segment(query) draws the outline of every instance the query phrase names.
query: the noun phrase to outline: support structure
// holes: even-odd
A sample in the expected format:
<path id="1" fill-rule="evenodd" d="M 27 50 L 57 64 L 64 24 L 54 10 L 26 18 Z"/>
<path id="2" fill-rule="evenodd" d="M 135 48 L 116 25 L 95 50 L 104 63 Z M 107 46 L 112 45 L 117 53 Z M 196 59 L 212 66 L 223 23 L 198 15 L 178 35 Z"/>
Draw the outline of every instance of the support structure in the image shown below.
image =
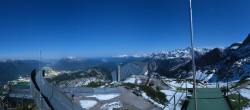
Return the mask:
<path id="1" fill-rule="evenodd" d="M 39 66 L 38 70 L 42 69 L 41 68 L 41 54 L 42 54 L 40 49 L 40 53 L 39 62 Z"/>
<path id="2" fill-rule="evenodd" d="M 117 82 L 120 82 L 121 76 L 120 78 L 121 70 L 120 64 L 118 64 L 117 71 Z"/>
<path id="3" fill-rule="evenodd" d="M 193 37 L 193 29 L 192 14 L 192 0 L 189 1 L 190 9 L 190 30 L 191 44 L 191 50 L 192 60 L 192 64 L 193 78 L 193 88 L 194 102 L 194 110 L 197 110 L 197 101 L 196 98 L 197 100 L 196 93 L 196 78 L 195 80 L 196 72 L 195 67 L 194 52 Z"/>

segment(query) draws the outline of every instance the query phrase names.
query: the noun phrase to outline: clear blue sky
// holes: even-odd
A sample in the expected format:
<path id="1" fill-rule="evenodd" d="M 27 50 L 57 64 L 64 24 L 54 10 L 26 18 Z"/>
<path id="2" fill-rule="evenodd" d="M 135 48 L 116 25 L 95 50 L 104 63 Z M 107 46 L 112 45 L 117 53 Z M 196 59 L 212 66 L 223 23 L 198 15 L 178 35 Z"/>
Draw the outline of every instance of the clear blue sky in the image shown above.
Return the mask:
<path id="1" fill-rule="evenodd" d="M 44 58 L 59 58 L 65 56 L 98 57 L 103 56 L 113 56 L 121 54 L 136 54 L 156 52 L 162 50 L 166 51 L 188 47 L 190 43 L 189 40 L 189 0 L 0 0 L 0 35 L 1 39 L 0 48 L 0 58 L 35 59 L 39 58 L 39 51 L 42 50 Z M 194 41 L 196 47 L 222 47 L 227 46 L 234 42 L 239 42 L 245 39 L 250 30 L 250 0 L 193 0 Z"/>

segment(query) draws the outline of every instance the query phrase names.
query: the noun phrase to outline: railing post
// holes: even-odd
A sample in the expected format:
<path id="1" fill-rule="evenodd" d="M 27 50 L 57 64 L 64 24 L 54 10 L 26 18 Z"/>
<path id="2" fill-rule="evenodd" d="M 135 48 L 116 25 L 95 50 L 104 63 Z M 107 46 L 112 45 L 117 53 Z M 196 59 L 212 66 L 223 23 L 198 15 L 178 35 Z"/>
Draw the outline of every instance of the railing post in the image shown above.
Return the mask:
<path id="1" fill-rule="evenodd" d="M 240 93 L 237 94 L 239 94 L 238 99 L 238 104 L 239 102 L 238 109 L 240 110 L 241 107 L 240 106 L 241 99 L 240 98 Z"/>
<path id="2" fill-rule="evenodd" d="M 186 89 L 185 93 L 186 91 L 186 100 L 188 100 L 187 97 L 187 90 L 188 92 L 187 87 L 187 80 L 185 78 L 185 81 L 186 85 L 185 83 Z"/>
<path id="3" fill-rule="evenodd" d="M 174 94 L 174 110 L 175 110 L 176 107 L 175 106 L 176 106 L 175 101 L 175 96 Z"/>
<path id="4" fill-rule="evenodd" d="M 229 87 L 228 86 L 228 77 L 227 80 L 227 88 L 226 92 L 227 94 L 226 95 L 228 96 Z"/>

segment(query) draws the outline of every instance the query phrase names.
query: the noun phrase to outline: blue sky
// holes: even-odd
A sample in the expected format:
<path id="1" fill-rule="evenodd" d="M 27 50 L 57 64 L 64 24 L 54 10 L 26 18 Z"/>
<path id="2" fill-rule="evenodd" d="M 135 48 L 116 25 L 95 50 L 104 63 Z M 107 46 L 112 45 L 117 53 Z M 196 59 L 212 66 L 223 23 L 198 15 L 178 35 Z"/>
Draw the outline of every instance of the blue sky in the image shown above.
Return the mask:
<path id="1" fill-rule="evenodd" d="M 40 49 L 44 58 L 58 58 L 66 56 L 89 57 L 113 56 L 123 54 L 136 54 L 156 52 L 161 50 L 168 51 L 176 49 L 185 48 L 190 45 L 189 37 L 189 0 L 0 0 L 0 34 L 1 40 L 0 47 L 0 58 L 29 59 L 38 59 Z M 230 45 L 231 43 L 243 41 L 250 32 L 250 0 L 193 0 L 194 43 L 196 47 L 222 47 Z"/>

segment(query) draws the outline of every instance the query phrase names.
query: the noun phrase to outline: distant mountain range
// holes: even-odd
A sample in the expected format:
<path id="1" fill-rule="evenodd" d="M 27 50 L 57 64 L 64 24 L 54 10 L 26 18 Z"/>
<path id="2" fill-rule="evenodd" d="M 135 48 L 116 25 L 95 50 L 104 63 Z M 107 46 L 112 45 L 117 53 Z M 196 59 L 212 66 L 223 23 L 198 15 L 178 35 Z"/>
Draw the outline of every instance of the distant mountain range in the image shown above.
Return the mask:
<path id="1" fill-rule="evenodd" d="M 112 57 L 104 58 L 97 58 L 87 59 L 85 58 L 67 57 L 58 60 L 54 60 L 50 62 L 45 62 L 41 63 L 41 66 L 49 66 L 53 69 L 59 71 L 83 71 L 88 69 L 92 67 L 98 67 L 107 71 L 108 74 L 116 70 L 118 64 L 125 65 L 132 62 L 143 62 L 149 64 L 153 61 L 155 62 L 157 67 L 155 71 L 163 75 L 169 77 L 189 77 L 191 74 L 191 61 L 190 48 L 186 48 L 184 49 L 178 49 L 173 51 L 165 52 L 163 51 L 150 54 L 134 55 L 121 55 Z M 228 77 L 230 80 L 234 80 L 249 76 L 250 70 L 250 33 L 245 40 L 241 43 L 235 43 L 227 47 L 223 48 L 216 48 L 212 49 L 202 48 L 195 48 L 195 54 L 196 70 L 203 71 L 214 69 L 218 70 L 218 80 L 226 80 Z M 21 75 L 26 75 L 30 73 L 34 69 L 38 69 L 39 61 L 31 60 L 0 60 L 0 81 L 5 81 L 12 80 L 17 78 Z"/>
<path id="2" fill-rule="evenodd" d="M 34 69 L 38 69 L 39 65 L 39 61 L 33 60 L 13 60 L 7 59 L 9 60 L 1 60 L 0 63 L 0 82 L 3 82 L 16 79 L 20 77 L 20 76 L 24 76 L 29 75 L 32 70 Z M 42 66 L 45 64 L 41 64 Z"/>
<path id="3" fill-rule="evenodd" d="M 171 51 L 167 52 L 163 51 L 157 52 L 150 54 L 144 54 L 128 55 L 121 55 L 115 56 L 112 58 L 142 58 L 159 59 L 163 60 L 167 59 L 184 58 L 186 58 L 191 59 L 191 55 L 190 53 L 191 49 L 189 46 L 188 48 L 182 49 L 178 49 Z M 210 51 L 212 49 L 204 48 L 194 48 L 195 52 L 195 56 L 198 57 L 199 57 L 204 54 Z"/>
<path id="4" fill-rule="evenodd" d="M 97 59 L 90 59 L 78 58 L 66 57 L 61 59 L 60 59 L 54 62 L 54 64 L 52 66 L 53 69 L 60 71 L 70 71 L 85 70 L 91 67 L 102 64 L 103 62 L 104 64 L 104 61 Z"/>
<path id="5" fill-rule="evenodd" d="M 181 63 L 184 63 L 190 60 L 191 57 L 189 53 L 190 49 L 186 48 L 187 49 L 173 51 L 169 52 L 164 52 L 162 51 L 160 52 L 147 55 L 146 54 L 142 55 L 126 56 L 127 55 L 113 57 L 105 58 L 96 58 L 91 59 L 72 57 L 65 57 L 61 59 L 57 60 L 53 60 L 44 62 L 41 62 L 41 67 L 45 66 L 49 66 L 53 69 L 59 71 L 83 71 L 89 68 L 96 66 L 106 70 L 111 73 L 112 72 L 117 69 L 117 64 L 122 64 L 124 65 L 131 62 L 147 62 L 152 60 L 157 60 L 159 63 L 159 68 L 163 68 L 167 66 L 172 67 L 177 65 Z M 9 60 L 3 59 L 1 60 L 0 61 L 0 77 L 1 75 L 0 81 L 7 81 L 16 79 L 20 76 L 22 76 L 29 75 L 32 70 L 34 69 L 38 69 L 39 63 L 39 61 L 33 60 Z M 198 48 L 195 52 L 198 57 L 210 49 L 204 49 Z"/>
<path id="6" fill-rule="evenodd" d="M 218 80 L 224 80 L 222 81 L 233 80 L 238 80 L 242 78 L 249 77 L 250 77 L 250 33 L 245 40 L 241 43 L 235 43 L 225 48 L 216 48 L 212 50 L 200 57 L 196 59 L 196 70 L 202 70 L 202 71 L 215 69 L 217 72 L 218 76 Z M 191 61 L 172 71 L 169 71 L 170 75 L 171 74 L 175 76 L 173 77 L 180 76 L 186 77 L 190 75 L 191 67 Z"/>
<path id="7" fill-rule="evenodd" d="M 187 47 L 189 48 L 183 49 L 178 49 L 173 51 L 165 52 L 163 51 L 151 54 L 149 57 L 153 59 L 162 59 L 160 60 L 173 59 L 182 58 L 191 59 L 191 53 L 190 55 L 191 48 Z M 204 48 L 194 48 L 194 53 L 196 58 L 197 58 L 203 55 L 211 50 L 212 49 Z"/>

